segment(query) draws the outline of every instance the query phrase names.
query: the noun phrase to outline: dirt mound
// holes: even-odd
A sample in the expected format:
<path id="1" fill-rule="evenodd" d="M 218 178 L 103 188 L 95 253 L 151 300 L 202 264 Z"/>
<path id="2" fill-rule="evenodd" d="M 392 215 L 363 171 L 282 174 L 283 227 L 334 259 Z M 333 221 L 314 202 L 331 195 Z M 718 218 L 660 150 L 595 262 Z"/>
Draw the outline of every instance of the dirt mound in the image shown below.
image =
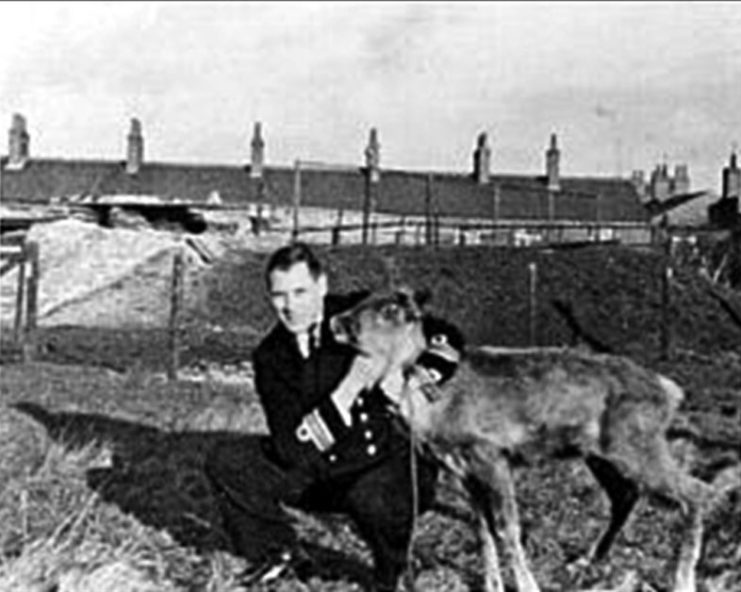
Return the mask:
<path id="1" fill-rule="evenodd" d="M 51 223 L 33 225 L 26 240 L 39 244 L 40 274 L 38 301 L 38 321 L 41 326 L 65 325 L 118 327 L 133 326 L 166 326 L 169 312 L 170 292 L 174 252 L 183 251 L 186 271 L 186 294 L 190 301 L 197 300 L 199 275 L 202 269 L 223 250 L 218 241 L 146 229 L 110 229 L 73 219 L 66 219 Z M 14 291 L 4 295 L 3 318 L 12 318 L 15 302 Z M 17 269 L 2 280 L 5 287 L 16 287 Z"/>
<path id="2" fill-rule="evenodd" d="M 33 473 L 43 462 L 51 441 L 44 427 L 25 414 L 13 408 L 2 406 L 0 410 L 0 492 L 2 492 L 4 485 L 24 474 Z"/>

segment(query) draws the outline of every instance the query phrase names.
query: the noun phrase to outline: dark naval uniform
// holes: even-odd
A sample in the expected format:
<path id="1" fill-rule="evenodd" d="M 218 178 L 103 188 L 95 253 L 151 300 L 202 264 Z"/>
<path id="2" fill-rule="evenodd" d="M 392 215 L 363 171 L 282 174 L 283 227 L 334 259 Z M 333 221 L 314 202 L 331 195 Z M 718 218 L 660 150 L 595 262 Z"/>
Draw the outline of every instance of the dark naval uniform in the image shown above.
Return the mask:
<path id="1" fill-rule="evenodd" d="M 320 342 L 307 358 L 302 357 L 295 335 L 278 323 L 261 343 L 253 356 L 257 392 L 266 415 L 270 436 L 263 443 L 261 456 L 247 460 L 233 444 L 217 448 L 207 461 L 206 471 L 217 492 L 227 529 L 239 553 L 256 562 L 291 545 L 296 536 L 280 506 L 281 502 L 307 510 L 348 513 L 373 552 L 378 590 L 393 590 L 406 562 L 406 552 L 414 522 L 409 440 L 397 424 L 386 397 L 379 388 L 360 393 L 351 409 L 351 424 L 347 424 L 330 397 L 349 370 L 356 352 L 353 348 L 336 342 L 328 324 L 331 316 L 354 305 L 361 296 L 330 296 L 325 300 L 324 319 L 313 335 Z M 437 469 L 430 459 L 418 458 L 419 509 L 423 513 L 433 502 Z"/>

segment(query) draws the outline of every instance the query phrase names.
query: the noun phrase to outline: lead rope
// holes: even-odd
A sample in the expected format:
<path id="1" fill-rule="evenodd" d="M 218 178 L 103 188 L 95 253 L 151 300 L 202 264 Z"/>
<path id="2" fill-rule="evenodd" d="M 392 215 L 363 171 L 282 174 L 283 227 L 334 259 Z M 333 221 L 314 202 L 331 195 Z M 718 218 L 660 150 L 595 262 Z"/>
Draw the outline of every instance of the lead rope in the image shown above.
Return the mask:
<path id="1" fill-rule="evenodd" d="M 414 406 L 410 399 L 409 425 L 410 433 L 410 464 L 411 478 L 412 500 L 412 528 L 406 556 L 407 568 L 407 582 L 406 587 L 409 592 L 415 592 L 415 587 L 414 558 L 413 553 L 419 517 L 419 495 L 418 466 L 416 454 L 417 445 L 417 441 L 413 418 L 414 412 Z"/>

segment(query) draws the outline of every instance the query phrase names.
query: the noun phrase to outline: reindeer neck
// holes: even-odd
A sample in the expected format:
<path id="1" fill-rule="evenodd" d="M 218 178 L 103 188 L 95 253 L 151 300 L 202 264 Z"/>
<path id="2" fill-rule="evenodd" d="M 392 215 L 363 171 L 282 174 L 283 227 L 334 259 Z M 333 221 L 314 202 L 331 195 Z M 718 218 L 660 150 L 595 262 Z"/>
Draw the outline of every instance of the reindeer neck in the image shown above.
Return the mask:
<path id="1" fill-rule="evenodd" d="M 414 365 L 418 358 L 426 348 L 426 341 L 422 329 L 421 323 L 411 325 L 408 331 L 408 335 L 402 341 L 398 354 L 394 358 L 391 363 L 395 370 L 406 371 Z"/>

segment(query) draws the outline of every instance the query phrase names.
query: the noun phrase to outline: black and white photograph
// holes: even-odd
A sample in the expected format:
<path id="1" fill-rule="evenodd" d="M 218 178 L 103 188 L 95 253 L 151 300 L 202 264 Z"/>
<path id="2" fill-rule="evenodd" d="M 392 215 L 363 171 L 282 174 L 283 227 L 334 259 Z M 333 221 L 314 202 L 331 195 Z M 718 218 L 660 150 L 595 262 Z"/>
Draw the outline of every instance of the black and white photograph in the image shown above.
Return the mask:
<path id="1" fill-rule="evenodd" d="M 0 198 L 0 592 L 740 592 L 741 575 L 741 3 L 731 1 L 201 1 L 5 1 L 0 7 Z"/>

